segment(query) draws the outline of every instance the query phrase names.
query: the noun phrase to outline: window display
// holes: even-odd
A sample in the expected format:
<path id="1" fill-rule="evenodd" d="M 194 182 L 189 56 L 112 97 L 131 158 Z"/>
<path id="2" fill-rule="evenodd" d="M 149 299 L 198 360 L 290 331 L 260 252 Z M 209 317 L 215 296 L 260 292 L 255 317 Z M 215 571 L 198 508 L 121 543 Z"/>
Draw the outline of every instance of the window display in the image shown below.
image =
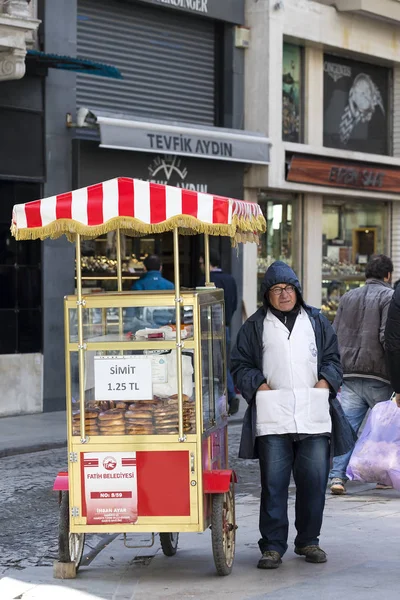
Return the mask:
<path id="1" fill-rule="evenodd" d="M 322 310 L 330 320 L 334 319 L 340 298 L 347 291 L 364 284 L 365 278 L 365 266 L 373 254 L 387 253 L 386 243 L 387 237 L 386 233 L 388 213 L 388 203 L 360 203 L 338 200 L 328 200 L 324 201 L 323 213 L 322 242 L 323 246 L 322 271 Z"/>
<path id="2" fill-rule="evenodd" d="M 302 141 L 302 105 L 303 101 L 302 74 L 302 48 L 295 45 L 285 43 L 283 46 L 283 65 L 282 88 L 282 140 L 301 144 Z"/>
<path id="3" fill-rule="evenodd" d="M 383 67 L 346 59 L 338 56 L 324 55 L 324 146 L 329 147 L 376 154 L 390 154 L 389 139 L 390 110 L 389 105 L 389 85 L 390 73 L 389 69 Z"/>
<path id="4" fill-rule="evenodd" d="M 258 289 L 257 296 L 259 306 L 262 302 L 261 286 L 265 272 L 270 265 L 276 260 L 281 260 L 293 267 L 293 237 L 292 233 L 293 221 L 293 205 L 292 201 L 287 199 L 283 200 L 266 200 L 260 199 L 260 205 L 263 213 L 267 221 L 267 229 L 265 233 L 260 236 L 260 244 L 258 247 L 258 258 L 257 262 L 258 276 Z"/>

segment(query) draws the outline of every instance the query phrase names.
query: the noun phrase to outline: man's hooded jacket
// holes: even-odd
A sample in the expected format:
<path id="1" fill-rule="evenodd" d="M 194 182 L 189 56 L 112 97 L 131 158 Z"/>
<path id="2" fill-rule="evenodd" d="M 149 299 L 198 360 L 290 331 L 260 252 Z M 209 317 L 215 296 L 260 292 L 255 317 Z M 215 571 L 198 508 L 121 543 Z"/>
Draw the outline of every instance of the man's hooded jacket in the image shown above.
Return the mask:
<path id="1" fill-rule="evenodd" d="M 304 302 L 299 281 L 293 270 L 284 262 L 276 261 L 268 269 L 265 275 L 262 288 L 264 299 L 264 305 L 246 321 L 239 331 L 236 344 L 231 356 L 231 371 L 236 385 L 249 405 L 244 416 L 242 435 L 239 454 L 240 458 L 257 458 L 255 442 L 256 436 L 256 404 L 255 399 L 258 388 L 266 381 L 263 371 L 263 329 L 264 321 L 268 308 L 268 292 L 271 287 L 277 284 L 293 285 L 297 292 L 297 305 L 301 306 L 307 314 L 314 330 L 318 355 L 318 378 L 326 380 L 330 387 L 331 416 L 332 420 L 332 432 L 331 439 L 334 447 L 333 451 L 335 455 L 344 454 L 353 448 L 355 436 L 336 398 L 337 392 L 342 382 L 342 371 L 336 334 L 328 320 L 322 315 L 318 309 L 308 306 Z"/>

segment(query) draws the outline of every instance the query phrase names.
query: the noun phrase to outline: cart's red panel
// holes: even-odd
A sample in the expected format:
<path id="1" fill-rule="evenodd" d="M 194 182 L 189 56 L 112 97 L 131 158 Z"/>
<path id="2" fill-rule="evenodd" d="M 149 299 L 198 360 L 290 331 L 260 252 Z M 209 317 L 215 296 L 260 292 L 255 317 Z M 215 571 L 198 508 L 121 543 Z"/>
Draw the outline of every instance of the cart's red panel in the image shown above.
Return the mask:
<path id="1" fill-rule="evenodd" d="M 136 455 L 137 461 L 138 505 L 138 516 L 190 516 L 190 492 L 189 469 L 189 451 L 137 451 Z"/>

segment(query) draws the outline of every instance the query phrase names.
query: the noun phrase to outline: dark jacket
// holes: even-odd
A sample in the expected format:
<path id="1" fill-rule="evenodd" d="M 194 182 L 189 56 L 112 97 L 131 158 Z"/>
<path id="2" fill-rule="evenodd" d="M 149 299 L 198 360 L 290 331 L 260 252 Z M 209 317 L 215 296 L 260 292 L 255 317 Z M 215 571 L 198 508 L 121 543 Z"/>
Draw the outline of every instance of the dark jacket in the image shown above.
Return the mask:
<path id="1" fill-rule="evenodd" d="M 131 289 L 136 291 L 149 290 L 170 290 L 174 289 L 174 284 L 168 280 L 162 277 L 160 271 L 148 271 L 137 281 L 133 285 Z"/>
<path id="2" fill-rule="evenodd" d="M 225 314 L 226 325 L 230 326 L 233 315 L 237 308 L 237 287 L 235 279 L 232 275 L 221 270 L 216 270 L 214 271 L 210 271 L 210 281 L 214 283 L 216 287 L 224 290 Z M 202 277 L 200 285 L 204 286 L 206 278 Z"/>
<path id="3" fill-rule="evenodd" d="M 398 285 L 392 298 L 388 311 L 385 332 L 385 343 L 388 368 L 391 384 L 396 393 L 400 393 L 400 285 Z"/>
<path id="4" fill-rule="evenodd" d="M 344 374 L 344 377 L 370 377 L 380 379 L 389 383 L 389 376 L 385 359 L 384 334 L 388 311 L 393 292 L 391 286 L 380 279 L 367 279 L 365 286 L 349 291 L 341 298 L 336 316 L 333 325 L 338 337 L 339 347 Z"/>
<path id="5" fill-rule="evenodd" d="M 298 292 L 298 300 L 308 315 L 315 333 L 318 356 L 318 377 L 326 380 L 330 386 L 331 413 L 332 421 L 332 439 L 335 455 L 340 455 L 352 449 L 354 445 L 354 434 L 345 417 L 339 403 L 335 401 L 337 392 L 342 382 L 342 373 L 336 335 L 329 321 L 315 308 L 305 305 L 301 295 L 301 286 L 295 274 L 289 266 L 282 262 L 277 261 L 268 269 L 264 277 L 263 288 L 264 293 L 277 283 L 293 284 Z M 257 458 L 255 445 L 256 431 L 256 408 L 255 397 L 258 389 L 266 380 L 263 373 L 263 326 L 268 306 L 264 305 L 244 323 L 238 334 L 237 341 L 231 356 L 231 371 L 236 385 L 249 405 L 245 413 L 239 454 L 240 458 Z"/>

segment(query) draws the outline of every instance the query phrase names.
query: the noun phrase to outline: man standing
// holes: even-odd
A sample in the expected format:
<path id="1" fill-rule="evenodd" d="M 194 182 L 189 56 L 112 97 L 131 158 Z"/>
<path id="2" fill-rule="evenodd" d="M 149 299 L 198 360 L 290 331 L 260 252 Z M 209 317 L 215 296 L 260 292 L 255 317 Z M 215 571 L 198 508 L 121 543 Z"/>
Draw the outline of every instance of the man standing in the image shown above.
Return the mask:
<path id="1" fill-rule="evenodd" d="M 136 291 L 169 290 L 174 290 L 174 284 L 162 276 L 162 265 L 159 255 L 149 255 L 144 260 L 145 273 L 132 285 L 131 290 Z M 151 319 L 145 319 L 142 313 L 142 309 L 130 307 L 126 309 L 125 318 L 125 332 L 134 332 L 139 329 L 146 327 L 158 327 L 174 322 L 175 316 L 175 311 L 164 307 L 154 308 L 151 315 Z"/>
<path id="2" fill-rule="evenodd" d="M 384 255 L 378 255 L 371 258 L 366 267 L 366 285 L 348 292 L 341 298 L 337 314 L 333 325 L 338 335 L 339 347 L 344 374 L 344 381 L 341 394 L 341 402 L 345 415 L 357 434 L 369 408 L 373 408 L 377 402 L 388 400 L 392 393 L 385 358 L 384 335 L 389 306 L 393 293 L 390 283 L 393 270 L 393 264 L 390 258 Z M 351 451 L 345 455 L 335 458 L 330 474 L 331 480 L 331 492 L 336 495 L 345 494 L 346 470 L 351 457 Z M 383 488 L 382 484 L 378 484 L 377 488 Z"/>
<path id="3" fill-rule="evenodd" d="M 278 568 L 287 549 L 288 529 L 287 505 L 289 484 L 292 471 L 296 487 L 296 525 L 295 553 L 305 557 L 308 563 L 326 563 L 326 554 L 319 546 L 319 536 L 322 523 L 329 469 L 332 423 L 330 415 L 330 397 L 334 399 L 343 379 L 336 335 L 329 321 L 315 308 L 306 305 L 303 300 L 299 281 L 291 268 L 280 260 L 268 267 L 263 283 L 264 305 L 244 323 L 238 334 L 237 343 L 232 353 L 232 374 L 239 389 L 249 405 L 245 413 L 239 457 L 259 459 L 262 487 L 259 525 L 261 536 L 259 543 L 262 556 L 257 565 L 261 570 Z"/>
<path id="4" fill-rule="evenodd" d="M 149 255 L 144 260 L 145 274 L 142 275 L 141 278 L 134 283 L 131 289 L 136 291 L 147 290 L 170 290 L 174 289 L 174 284 L 162 276 L 162 267 L 160 258 L 156 255 Z"/>
<path id="5" fill-rule="evenodd" d="M 400 407 L 400 286 L 396 281 L 395 289 L 389 308 L 385 331 L 385 342 L 387 361 L 391 384 L 396 394 L 396 402 L 398 407 Z"/>
<path id="6" fill-rule="evenodd" d="M 229 369 L 230 345 L 231 341 L 230 334 L 230 326 L 233 315 L 237 308 L 237 286 L 234 277 L 230 274 L 224 272 L 221 268 L 221 261 L 218 253 L 210 249 L 210 280 L 214 283 L 216 287 L 224 290 L 225 313 L 226 335 L 227 361 L 227 379 L 229 414 L 231 416 L 237 413 L 239 409 L 239 399 L 236 395 L 233 380 Z M 200 270 L 204 275 L 205 269 L 204 254 L 201 254 L 199 261 Z M 204 278 L 201 283 L 204 285 Z"/>

